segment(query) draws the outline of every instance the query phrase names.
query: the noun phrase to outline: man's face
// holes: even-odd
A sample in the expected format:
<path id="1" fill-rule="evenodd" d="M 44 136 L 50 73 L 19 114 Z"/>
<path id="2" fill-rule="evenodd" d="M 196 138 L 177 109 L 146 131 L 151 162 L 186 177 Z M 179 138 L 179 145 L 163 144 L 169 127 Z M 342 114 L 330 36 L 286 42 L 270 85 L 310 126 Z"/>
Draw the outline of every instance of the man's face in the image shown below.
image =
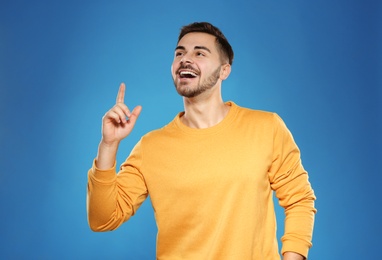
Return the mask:
<path id="1" fill-rule="evenodd" d="M 221 69 L 221 62 L 218 50 L 215 41 L 215 37 L 209 34 L 196 32 L 197 33 L 188 33 L 180 40 L 175 50 L 174 60 L 171 67 L 174 84 L 178 93 L 183 96 L 189 98 L 197 96 L 206 91 L 213 88 L 218 82 L 221 83 L 220 75 Z"/>

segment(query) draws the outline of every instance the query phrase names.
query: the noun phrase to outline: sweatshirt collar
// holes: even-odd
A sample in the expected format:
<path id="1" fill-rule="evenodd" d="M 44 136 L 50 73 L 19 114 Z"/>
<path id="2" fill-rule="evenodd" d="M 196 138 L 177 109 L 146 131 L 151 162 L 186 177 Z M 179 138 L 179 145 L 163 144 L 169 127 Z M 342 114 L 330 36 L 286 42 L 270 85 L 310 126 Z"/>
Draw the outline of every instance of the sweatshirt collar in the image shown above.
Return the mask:
<path id="1" fill-rule="evenodd" d="M 231 125 L 231 121 L 234 119 L 238 109 L 238 107 L 235 103 L 231 101 L 228 101 L 224 103 L 231 107 L 230 108 L 227 114 L 224 119 L 217 124 L 211 127 L 199 129 L 188 127 L 188 126 L 181 122 L 180 118 L 184 113 L 184 111 L 177 114 L 173 121 L 175 123 L 176 127 L 185 132 L 189 134 L 209 134 L 214 133 L 221 130 L 230 125 Z"/>

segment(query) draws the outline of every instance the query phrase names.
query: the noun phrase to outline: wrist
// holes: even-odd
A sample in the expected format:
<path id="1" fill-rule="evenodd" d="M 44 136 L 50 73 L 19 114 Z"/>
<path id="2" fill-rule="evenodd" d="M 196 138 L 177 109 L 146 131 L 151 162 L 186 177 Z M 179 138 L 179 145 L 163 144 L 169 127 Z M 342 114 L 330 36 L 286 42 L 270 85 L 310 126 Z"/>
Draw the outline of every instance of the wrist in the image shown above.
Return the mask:
<path id="1" fill-rule="evenodd" d="M 96 167 L 102 170 L 109 169 L 114 166 L 116 158 L 117 150 L 118 150 L 119 142 L 111 142 L 113 143 L 104 142 L 102 139 L 99 145 L 98 152 L 96 159 Z"/>
<path id="2" fill-rule="evenodd" d="M 290 251 L 286 252 L 285 252 L 283 256 L 283 260 L 305 260 L 305 257 L 299 254 L 294 252 L 288 252 Z"/>
<path id="3" fill-rule="evenodd" d="M 101 147 L 107 149 L 118 149 L 118 147 L 120 143 L 120 141 L 108 141 L 103 138 L 102 138 L 100 143 L 99 145 L 100 149 Z"/>

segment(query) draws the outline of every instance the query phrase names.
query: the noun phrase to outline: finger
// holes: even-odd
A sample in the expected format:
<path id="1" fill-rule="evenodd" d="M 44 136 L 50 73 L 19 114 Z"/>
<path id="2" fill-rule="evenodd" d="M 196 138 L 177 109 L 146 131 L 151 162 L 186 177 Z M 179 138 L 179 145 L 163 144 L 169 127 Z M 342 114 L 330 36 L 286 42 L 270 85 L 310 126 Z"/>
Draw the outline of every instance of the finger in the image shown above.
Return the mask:
<path id="1" fill-rule="evenodd" d="M 116 122 L 117 123 L 121 123 L 120 115 L 114 111 L 110 111 L 105 115 L 105 119 L 109 119 L 110 121 L 110 119 Z"/>
<path id="2" fill-rule="evenodd" d="M 142 110 L 142 107 L 138 105 L 139 106 L 137 106 L 133 109 L 132 114 L 133 115 L 136 117 L 138 117 L 140 114 Z"/>
<path id="3" fill-rule="evenodd" d="M 119 103 L 114 107 L 117 107 L 122 110 L 125 115 L 125 116 L 130 117 L 131 115 L 131 113 L 128 107 L 123 103 Z"/>
<path id="4" fill-rule="evenodd" d="M 135 124 L 136 121 L 140 114 L 142 110 L 142 107 L 140 106 L 138 106 L 134 108 L 129 119 L 130 122 L 134 124 Z"/>
<path id="5" fill-rule="evenodd" d="M 130 112 L 125 105 L 125 109 L 121 108 L 124 107 L 119 105 L 121 104 L 116 105 L 113 109 L 113 112 L 117 114 L 119 118 L 119 122 L 125 123 L 127 121 L 126 117 L 130 114 Z M 127 108 L 127 112 L 126 110 Z"/>
<path id="6" fill-rule="evenodd" d="M 130 113 L 127 107 L 123 104 L 117 104 L 105 114 L 105 119 L 111 119 L 118 123 L 124 122 L 128 121 L 126 119 L 127 113 Z M 123 110 L 122 107 L 125 107 Z"/>
<path id="7" fill-rule="evenodd" d="M 116 100 L 116 103 L 124 103 L 125 89 L 125 84 L 123 83 L 121 83 L 120 86 Z"/>

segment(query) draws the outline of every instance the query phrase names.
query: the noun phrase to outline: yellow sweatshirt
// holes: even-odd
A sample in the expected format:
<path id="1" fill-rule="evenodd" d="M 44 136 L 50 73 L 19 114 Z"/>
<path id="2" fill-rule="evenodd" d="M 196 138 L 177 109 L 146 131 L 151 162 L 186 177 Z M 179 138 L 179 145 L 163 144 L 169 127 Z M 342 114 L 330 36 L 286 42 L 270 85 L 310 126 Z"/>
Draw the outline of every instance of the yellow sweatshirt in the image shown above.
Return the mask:
<path id="1" fill-rule="evenodd" d="M 144 200 L 150 195 L 158 228 L 157 243 L 157 259 L 220 259 L 252 259 L 267 260 L 280 259 L 276 233 L 276 221 L 272 195 L 274 190 L 281 206 L 285 208 L 285 233 L 282 239 L 283 247 L 281 252 L 292 251 L 307 256 L 311 243 L 315 209 L 314 205 L 315 195 L 308 180 L 308 176 L 301 163 L 299 150 L 284 123 L 276 114 L 239 107 L 234 102 L 227 102 L 231 107 L 226 117 L 218 125 L 204 129 L 191 129 L 180 122 L 181 113 L 171 122 L 163 128 L 150 132 L 141 138 L 117 174 L 115 168 L 102 171 L 96 168 L 94 163 L 88 174 L 88 215 L 90 228 L 95 231 L 114 230 L 133 215 Z"/>

